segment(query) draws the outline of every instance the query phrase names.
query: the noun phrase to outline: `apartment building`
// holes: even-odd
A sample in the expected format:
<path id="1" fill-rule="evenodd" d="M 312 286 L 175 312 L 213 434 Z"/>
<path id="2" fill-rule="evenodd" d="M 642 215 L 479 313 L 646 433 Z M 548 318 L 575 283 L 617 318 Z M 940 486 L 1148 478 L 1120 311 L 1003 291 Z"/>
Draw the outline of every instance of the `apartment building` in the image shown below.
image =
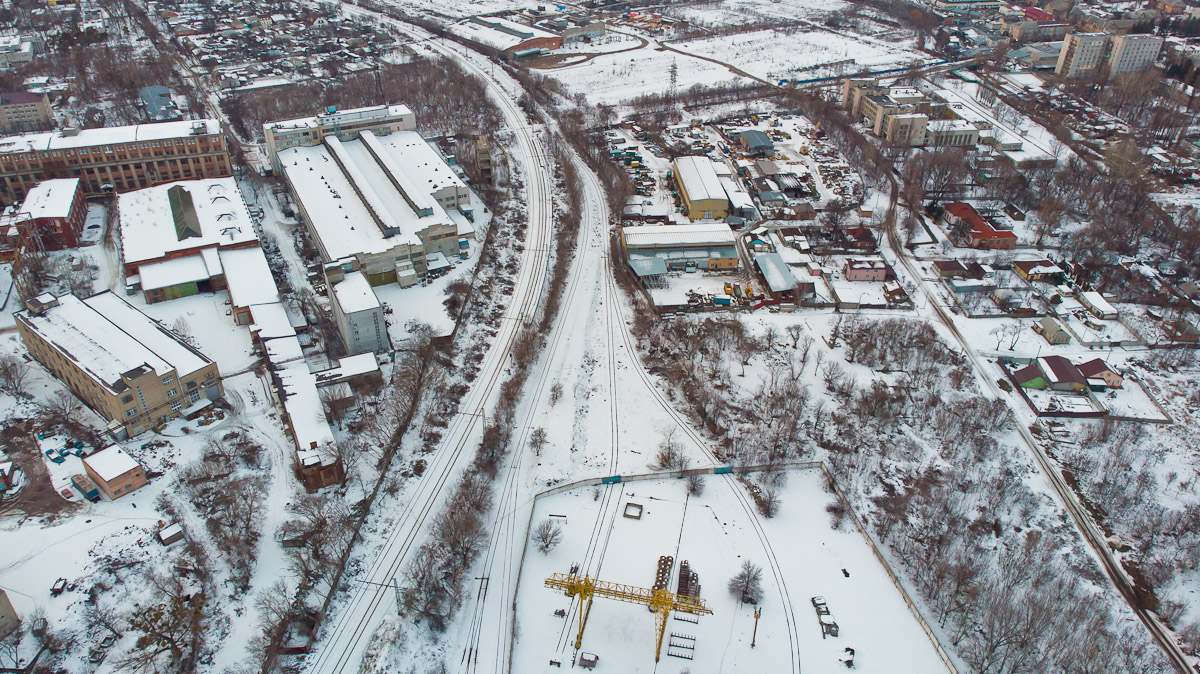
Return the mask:
<path id="1" fill-rule="evenodd" d="M 1164 43 L 1163 38 L 1154 35 L 1138 34 L 1112 36 L 1108 64 L 1109 76 L 1113 77 L 1127 73 L 1144 71 L 1153 66 Z"/>
<path id="2" fill-rule="evenodd" d="M 67 129 L 51 132 L 11 136 L 0 139 L 0 194 L 10 202 L 22 198 L 35 183 L 50 178 L 76 177 L 81 180 L 85 194 L 92 195 L 112 191 L 122 192 L 182 179 L 226 177 L 232 175 L 227 144 L 218 120 L 192 120 L 186 121 L 81 130 Z"/>
<path id="3" fill-rule="evenodd" d="M 1060 51 L 1055 73 L 1063 77 L 1069 78 L 1084 77 L 1097 72 L 1103 65 L 1108 44 L 1109 36 L 1104 33 L 1073 33 L 1066 36 Z"/>
<path id="4" fill-rule="evenodd" d="M 19 133 L 46 130 L 53 127 L 53 118 L 47 94 L 43 93 L 38 94 L 25 92 L 0 92 L 0 133 Z"/>
<path id="5" fill-rule="evenodd" d="M 346 346 L 349 356 L 371 352 L 377 353 L 385 351 L 389 348 L 386 325 L 381 305 L 365 275 L 360 272 L 346 274 L 342 281 L 333 284 L 331 295 L 332 305 L 335 322 Z"/>
<path id="6" fill-rule="evenodd" d="M 65 178 L 41 181 L 29 190 L 17 212 L 0 218 L 0 229 L 15 228 L 23 244 L 32 250 L 49 251 L 78 247 L 87 210 L 79 178 Z"/>
<path id="7" fill-rule="evenodd" d="M 315 116 L 283 121 L 270 122 L 264 125 L 264 132 L 268 154 L 274 172 L 281 175 L 282 169 L 278 155 L 281 151 L 294 147 L 309 147 L 321 145 L 326 136 L 332 136 L 344 141 L 353 140 L 363 131 L 371 131 L 378 135 L 386 135 L 395 131 L 416 129 L 415 114 L 405 105 L 380 105 L 341 111 L 331 107 L 325 112 Z"/>
<path id="8" fill-rule="evenodd" d="M 118 438 L 132 437 L 182 415 L 187 407 L 199 403 L 201 399 L 218 400 L 223 392 L 217 364 L 108 290 L 83 300 L 70 294 L 57 297 L 47 293 L 25 302 L 25 308 L 14 315 L 20 337 L 31 355 L 74 392 L 79 399 L 110 422 L 107 430 Z"/>
<path id="9" fill-rule="evenodd" d="M 0 639 L 5 638 L 19 627 L 21 621 L 6 593 L 1 587 L 0 590 Z"/>

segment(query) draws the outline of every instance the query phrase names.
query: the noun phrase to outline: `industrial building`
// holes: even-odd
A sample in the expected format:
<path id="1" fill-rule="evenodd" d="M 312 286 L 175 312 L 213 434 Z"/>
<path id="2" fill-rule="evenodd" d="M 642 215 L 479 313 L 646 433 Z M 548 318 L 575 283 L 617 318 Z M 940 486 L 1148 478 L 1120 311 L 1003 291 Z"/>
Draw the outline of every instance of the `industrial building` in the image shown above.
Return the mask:
<path id="1" fill-rule="evenodd" d="M 107 429 L 117 437 L 132 437 L 184 414 L 186 408 L 206 400 L 218 400 L 223 394 L 218 365 L 165 328 L 108 290 L 83 300 L 72 295 L 43 294 L 26 302 L 25 309 L 14 314 L 18 331 L 29 353 L 74 392 L 78 398 L 110 422 Z"/>
<path id="2" fill-rule="evenodd" d="M 686 225 L 663 225 L 622 227 L 622 235 L 629 258 L 636 271 L 640 265 L 647 267 L 661 267 L 668 271 L 677 271 L 689 269 L 720 270 L 738 270 L 739 258 L 736 248 L 734 232 L 727 223 L 701 223 Z"/>
<path id="3" fill-rule="evenodd" d="M 142 466 L 119 446 L 114 444 L 83 459 L 84 469 L 88 476 L 111 501 L 144 487 L 148 483 Z"/>
<path id="4" fill-rule="evenodd" d="M 22 198 L 33 185 L 48 178 L 75 177 L 81 180 L 85 194 L 92 195 L 112 191 L 123 192 L 183 179 L 227 177 L 231 175 L 231 164 L 225 137 L 217 120 L 183 121 L 81 130 L 67 129 L 52 132 L 17 135 L 0 139 L 0 193 L 10 202 Z"/>
<path id="5" fill-rule="evenodd" d="M 42 251 L 60 250 L 78 246 L 87 211 L 79 178 L 64 178 L 41 181 L 32 187 L 15 213 L 0 218 L 0 230 L 15 229 L 20 241 L 31 250 Z"/>
<path id="6" fill-rule="evenodd" d="M 275 173 L 279 174 L 283 171 L 278 158 L 278 153 L 291 147 L 308 147 L 321 145 L 327 135 L 343 140 L 353 140 L 362 131 L 371 131 L 379 135 L 385 135 L 395 131 L 416 130 L 416 122 L 414 113 L 405 105 L 380 105 L 340 111 L 332 107 L 325 112 L 314 116 L 290 120 L 271 122 L 264 125 L 264 134 L 268 155 Z"/>
<path id="7" fill-rule="evenodd" d="M 919 89 L 911 87 L 891 87 L 881 86 L 876 78 L 848 78 L 843 84 L 842 106 L 849 111 L 852 118 L 861 119 L 869 125 L 873 133 L 894 143 L 909 146 L 920 146 L 926 143 L 926 128 L 929 122 L 929 100 Z"/>
<path id="8" fill-rule="evenodd" d="M 447 206 L 461 211 L 468 205 L 469 193 L 465 185 L 416 132 L 399 130 L 382 137 L 367 129 L 355 139 L 345 141 L 328 134 L 320 145 L 292 147 L 278 153 L 284 178 L 291 189 L 303 219 L 326 265 L 326 274 L 332 284 L 351 271 L 362 271 L 373 286 L 399 281 L 402 286 L 412 285 L 429 271 L 428 257 L 439 253 L 445 258 L 458 255 L 473 232 L 463 215 L 457 223 L 446 211 Z"/>
<path id="9" fill-rule="evenodd" d="M 706 157 L 692 156 L 676 157 L 673 166 L 673 176 L 683 202 L 684 212 L 691 220 L 721 220 L 728 216 L 729 200 L 712 161 Z"/>
<path id="10" fill-rule="evenodd" d="M 346 275 L 340 282 L 333 284 L 330 296 L 332 303 L 334 318 L 349 355 L 354 355 L 372 352 L 376 353 L 386 351 L 389 347 L 385 320 L 381 305 L 366 277 L 360 272 L 354 272 Z"/>
<path id="11" fill-rule="evenodd" d="M 120 234 L 120 253 L 127 287 L 144 291 L 147 302 L 151 303 L 227 288 L 226 267 L 222 258 L 231 251 L 249 248 L 258 249 L 259 241 L 235 178 L 220 178 L 175 182 L 122 194 L 117 198 L 117 228 Z"/>
<path id="12" fill-rule="evenodd" d="M 563 46 L 563 37 L 541 28 L 522 24 L 504 18 L 493 16 L 475 16 L 449 26 L 449 32 L 458 37 L 499 53 L 503 57 L 509 59 L 520 59 L 539 54 L 546 50 L 553 50 Z"/>

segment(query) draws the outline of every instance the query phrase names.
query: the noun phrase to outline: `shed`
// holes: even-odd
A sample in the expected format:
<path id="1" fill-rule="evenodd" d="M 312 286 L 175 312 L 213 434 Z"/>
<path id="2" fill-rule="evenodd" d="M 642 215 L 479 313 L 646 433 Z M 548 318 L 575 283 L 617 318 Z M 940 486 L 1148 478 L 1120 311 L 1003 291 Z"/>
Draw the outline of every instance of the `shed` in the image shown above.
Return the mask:
<path id="1" fill-rule="evenodd" d="M 173 523 L 164 527 L 159 531 L 158 536 L 160 543 L 166 547 L 180 540 L 184 537 L 184 532 L 182 526 L 177 523 Z"/>

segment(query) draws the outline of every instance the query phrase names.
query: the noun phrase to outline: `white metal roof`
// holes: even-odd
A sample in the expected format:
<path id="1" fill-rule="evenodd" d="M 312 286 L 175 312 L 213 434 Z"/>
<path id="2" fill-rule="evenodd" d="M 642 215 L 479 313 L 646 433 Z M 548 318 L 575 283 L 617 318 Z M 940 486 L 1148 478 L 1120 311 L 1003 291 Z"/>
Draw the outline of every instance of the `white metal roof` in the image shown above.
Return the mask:
<path id="1" fill-rule="evenodd" d="M 683 246 L 734 246 L 735 236 L 730 226 L 725 223 L 696 223 L 681 225 L 657 225 L 624 227 L 623 232 L 627 247 L 634 248 Z"/>
<path id="2" fill-rule="evenodd" d="M 711 160 L 705 157 L 686 156 L 675 159 L 675 169 L 683 187 L 686 191 L 690 201 L 696 201 L 708 199 L 725 200 L 727 196 Z"/>
<path id="3" fill-rule="evenodd" d="M 19 212 L 26 214 L 35 219 L 42 218 L 67 218 L 70 214 L 71 207 L 74 201 L 80 182 L 80 178 L 67 178 L 40 181 L 29 190 Z"/>
<path id="4" fill-rule="evenodd" d="M 64 135 L 61 130 L 52 132 L 25 134 L 0 138 L 0 152 L 24 152 L 67 149 L 145 141 L 158 141 L 194 137 L 193 128 L 201 129 L 203 134 L 219 134 L 221 130 L 218 120 L 207 119 L 203 120 L 190 120 L 81 130 L 71 135 Z"/>
<path id="5" fill-rule="evenodd" d="M 219 250 L 219 255 L 233 306 L 244 307 L 278 302 L 278 292 L 267 261 L 261 248 L 256 246 L 249 248 Z"/>

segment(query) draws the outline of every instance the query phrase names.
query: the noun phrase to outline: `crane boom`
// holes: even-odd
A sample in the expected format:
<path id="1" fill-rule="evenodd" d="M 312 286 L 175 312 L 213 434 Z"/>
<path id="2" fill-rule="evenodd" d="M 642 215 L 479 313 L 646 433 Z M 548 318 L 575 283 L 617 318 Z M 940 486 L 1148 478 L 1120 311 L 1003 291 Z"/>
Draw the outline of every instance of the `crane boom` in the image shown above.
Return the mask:
<path id="1" fill-rule="evenodd" d="M 685 595 L 678 595 L 665 588 L 653 589 L 598 580 L 586 575 L 555 573 L 544 582 L 547 587 L 564 591 L 569 596 L 579 596 L 581 603 L 579 614 L 580 622 L 575 647 L 579 650 L 593 599 L 597 596 L 645 606 L 655 613 L 657 642 L 655 655 L 656 663 L 659 659 L 667 621 L 672 610 L 697 615 L 712 614 L 712 611 L 702 599 Z"/>

